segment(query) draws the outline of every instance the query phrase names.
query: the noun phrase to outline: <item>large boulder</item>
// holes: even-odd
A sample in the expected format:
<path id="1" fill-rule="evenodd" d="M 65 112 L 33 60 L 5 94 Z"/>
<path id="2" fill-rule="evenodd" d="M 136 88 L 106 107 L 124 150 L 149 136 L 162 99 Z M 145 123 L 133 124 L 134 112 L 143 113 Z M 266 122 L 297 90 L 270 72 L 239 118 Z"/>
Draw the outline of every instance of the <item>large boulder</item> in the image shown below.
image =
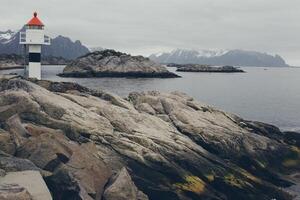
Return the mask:
<path id="1" fill-rule="evenodd" d="M 45 200 L 52 200 L 51 194 L 50 193 L 41 175 L 38 171 L 20 171 L 16 172 L 10 172 L 5 175 L 5 176 L 0 178 L 0 200 L 1 198 L 1 192 L 4 197 L 5 200 L 40 200 L 40 199 Z M 8 196 L 12 196 L 9 199 Z"/>
<path id="2" fill-rule="evenodd" d="M 33 200 L 32 196 L 29 193 L 25 188 L 20 186 L 16 184 L 6 184 L 4 185 L 0 185 L 0 199 L 3 200 Z"/>
<path id="3" fill-rule="evenodd" d="M 104 50 L 90 53 L 84 56 L 78 58 L 66 66 L 61 76 L 70 77 L 94 77 L 92 76 L 101 77 L 150 77 L 169 78 L 180 77 L 175 74 L 168 71 L 165 67 L 146 58 L 142 56 L 133 56 L 123 53 L 112 50 Z"/>

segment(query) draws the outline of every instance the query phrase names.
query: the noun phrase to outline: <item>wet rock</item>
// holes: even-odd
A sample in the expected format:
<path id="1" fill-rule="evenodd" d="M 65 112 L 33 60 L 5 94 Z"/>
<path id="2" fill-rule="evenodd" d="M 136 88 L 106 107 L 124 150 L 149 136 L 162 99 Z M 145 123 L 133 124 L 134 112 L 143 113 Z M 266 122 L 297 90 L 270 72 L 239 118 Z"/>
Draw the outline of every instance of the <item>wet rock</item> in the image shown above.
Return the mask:
<path id="1" fill-rule="evenodd" d="M 124 168 L 109 182 L 111 182 L 110 184 L 105 191 L 103 197 L 104 195 L 104 200 L 129 200 L 127 199 L 134 200 L 148 200 L 148 198 L 145 194 L 138 190 L 134 183 L 133 182 L 126 168 Z"/>

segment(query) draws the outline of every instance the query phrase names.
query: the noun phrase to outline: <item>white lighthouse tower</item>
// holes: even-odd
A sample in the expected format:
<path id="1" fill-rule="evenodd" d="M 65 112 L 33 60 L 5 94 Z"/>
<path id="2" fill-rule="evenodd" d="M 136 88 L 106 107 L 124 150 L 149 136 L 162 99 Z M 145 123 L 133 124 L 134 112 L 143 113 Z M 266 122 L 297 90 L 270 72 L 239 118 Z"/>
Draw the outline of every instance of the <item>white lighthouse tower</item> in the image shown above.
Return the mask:
<path id="1" fill-rule="evenodd" d="M 44 34 L 44 25 L 37 16 L 37 13 L 35 12 L 33 17 L 25 26 L 25 32 L 20 32 L 20 44 L 23 44 L 28 51 L 29 55 L 28 56 L 28 67 L 26 67 L 27 74 L 29 78 L 35 78 L 39 80 L 41 79 L 41 49 L 42 45 L 50 45 L 50 38 Z"/>

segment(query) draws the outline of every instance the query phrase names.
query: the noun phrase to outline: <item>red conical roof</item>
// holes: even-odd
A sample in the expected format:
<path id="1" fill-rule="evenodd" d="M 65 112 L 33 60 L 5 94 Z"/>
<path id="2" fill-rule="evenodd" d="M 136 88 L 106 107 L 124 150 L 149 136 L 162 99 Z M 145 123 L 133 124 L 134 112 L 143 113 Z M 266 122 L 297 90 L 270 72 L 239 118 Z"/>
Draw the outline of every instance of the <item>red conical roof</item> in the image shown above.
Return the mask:
<path id="1" fill-rule="evenodd" d="M 35 11 L 34 16 L 27 24 L 29 26 L 44 26 L 44 25 L 37 16 L 37 14 Z"/>

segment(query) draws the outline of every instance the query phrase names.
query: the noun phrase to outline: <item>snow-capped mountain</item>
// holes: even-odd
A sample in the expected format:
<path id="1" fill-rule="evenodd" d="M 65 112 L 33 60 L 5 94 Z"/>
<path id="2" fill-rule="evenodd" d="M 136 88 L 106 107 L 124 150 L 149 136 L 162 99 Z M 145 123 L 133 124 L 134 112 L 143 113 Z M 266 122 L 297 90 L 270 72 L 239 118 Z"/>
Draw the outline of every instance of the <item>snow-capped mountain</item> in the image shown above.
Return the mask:
<path id="1" fill-rule="evenodd" d="M 283 67 L 288 66 L 284 60 L 278 55 L 273 56 L 268 54 L 254 51 L 236 50 L 221 50 L 217 51 L 205 50 L 195 50 L 177 49 L 170 52 L 161 52 L 156 54 L 152 54 L 149 58 L 157 62 L 164 63 L 189 64 L 198 64 L 221 65 L 225 65 L 246 66 L 272 67 Z"/>
<path id="2" fill-rule="evenodd" d="M 62 57 L 66 59 L 74 59 L 85 54 L 90 52 L 88 48 L 84 46 L 81 42 L 77 40 L 77 41 L 73 42 L 70 38 L 62 36 L 54 37 L 51 41 L 51 45 L 49 46 L 43 46 L 43 47 L 42 51 L 44 56 L 47 56 Z M 0 31 L 0 54 L 16 54 L 20 55 L 23 54 L 23 49 L 22 45 L 19 45 L 19 32 L 22 30 L 18 31 L 13 31 L 9 30 L 7 31 Z"/>
<path id="3" fill-rule="evenodd" d="M 17 32 L 10 30 L 6 30 L 8 31 L 3 31 L 5 32 L 0 31 L 0 43 L 7 43 L 11 41 L 13 39 Z"/>

